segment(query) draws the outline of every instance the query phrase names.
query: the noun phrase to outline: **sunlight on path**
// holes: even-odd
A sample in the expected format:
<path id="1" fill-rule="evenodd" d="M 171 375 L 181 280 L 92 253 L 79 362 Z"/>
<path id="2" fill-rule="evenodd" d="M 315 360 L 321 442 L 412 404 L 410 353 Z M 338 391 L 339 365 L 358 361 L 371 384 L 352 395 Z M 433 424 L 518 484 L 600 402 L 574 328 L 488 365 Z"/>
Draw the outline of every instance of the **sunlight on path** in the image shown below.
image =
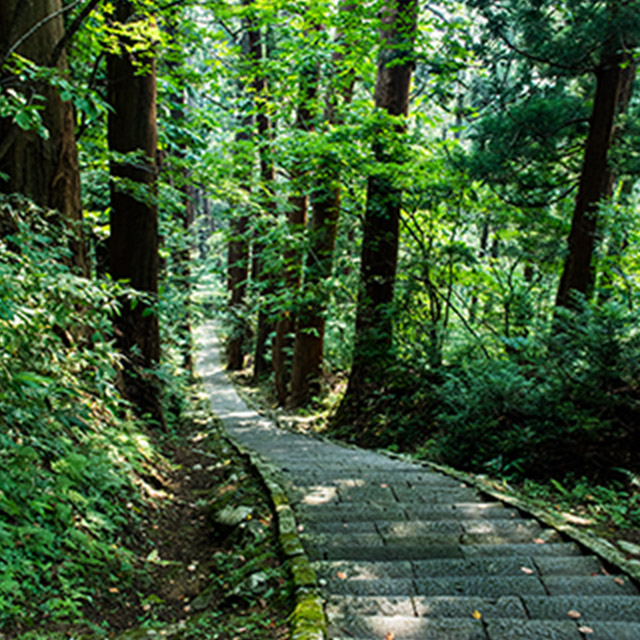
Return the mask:
<path id="1" fill-rule="evenodd" d="M 319 577 L 325 598 L 331 639 L 375 640 L 640 640 L 640 599 L 636 585 L 625 575 L 612 572 L 597 556 L 583 554 L 580 548 L 526 515 L 482 495 L 475 489 L 422 466 L 394 460 L 380 454 L 321 441 L 306 435 L 288 433 L 250 408 L 238 397 L 220 362 L 220 349 L 213 322 L 200 327 L 196 336 L 199 346 L 197 365 L 214 410 L 232 437 L 277 465 L 287 480 L 285 488 L 300 524 L 302 541 Z"/>

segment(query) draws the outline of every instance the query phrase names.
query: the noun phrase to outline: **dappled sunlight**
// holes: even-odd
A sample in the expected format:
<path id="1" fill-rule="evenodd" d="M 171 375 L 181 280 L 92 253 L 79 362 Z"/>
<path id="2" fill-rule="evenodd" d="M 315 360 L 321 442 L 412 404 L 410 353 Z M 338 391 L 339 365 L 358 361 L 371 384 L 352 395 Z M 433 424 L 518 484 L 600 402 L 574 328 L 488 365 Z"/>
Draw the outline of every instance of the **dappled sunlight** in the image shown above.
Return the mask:
<path id="1" fill-rule="evenodd" d="M 306 488 L 307 493 L 304 496 L 301 501 L 303 504 L 310 505 L 319 505 L 337 501 L 338 497 L 337 488 L 329 486 L 315 486 Z"/>

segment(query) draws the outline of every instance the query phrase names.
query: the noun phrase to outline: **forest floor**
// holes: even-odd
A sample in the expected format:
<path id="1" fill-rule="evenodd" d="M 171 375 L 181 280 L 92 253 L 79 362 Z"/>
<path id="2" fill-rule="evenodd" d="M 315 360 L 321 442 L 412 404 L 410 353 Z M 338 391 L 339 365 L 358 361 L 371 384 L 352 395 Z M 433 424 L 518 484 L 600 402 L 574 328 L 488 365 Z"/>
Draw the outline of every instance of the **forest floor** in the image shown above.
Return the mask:
<path id="1" fill-rule="evenodd" d="M 85 640 L 103 638 L 133 639 L 155 637 L 189 640 L 280 640 L 288 635 L 286 615 L 292 610 L 288 570 L 280 560 L 272 509 L 265 490 L 255 472 L 222 435 L 216 419 L 201 409 L 184 420 L 175 434 L 155 436 L 155 445 L 161 453 L 154 467 L 138 478 L 141 490 L 147 495 L 146 510 L 139 513 L 134 506 L 123 542 L 138 558 L 131 577 L 117 585 L 96 583 L 91 602 L 85 607 L 82 620 L 72 624 L 53 624 L 42 621 L 37 630 L 0 633 L 1 640 Z M 232 517 L 230 523 L 218 515 L 223 511 Z"/>

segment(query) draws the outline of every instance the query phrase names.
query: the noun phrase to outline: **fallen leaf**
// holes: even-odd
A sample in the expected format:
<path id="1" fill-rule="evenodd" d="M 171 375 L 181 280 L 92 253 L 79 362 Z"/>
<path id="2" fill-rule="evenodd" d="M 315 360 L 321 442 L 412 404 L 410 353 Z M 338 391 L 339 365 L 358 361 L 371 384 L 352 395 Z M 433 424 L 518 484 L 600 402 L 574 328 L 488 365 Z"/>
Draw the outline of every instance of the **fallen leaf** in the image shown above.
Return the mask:
<path id="1" fill-rule="evenodd" d="M 521 569 L 522 572 L 528 575 L 530 575 L 534 574 L 534 570 L 528 567 L 524 566 L 522 566 Z"/>
<path id="2" fill-rule="evenodd" d="M 111 587 L 107 590 L 111 593 L 119 593 L 119 589 L 115 587 Z"/>
<path id="3" fill-rule="evenodd" d="M 586 626 L 582 626 L 578 628 L 579 633 L 588 634 L 594 633 L 593 629 L 590 627 Z"/>
<path id="4" fill-rule="evenodd" d="M 344 572 L 340 571 L 336 574 L 338 578 L 342 580 L 346 580 L 347 578 L 347 574 Z"/>
<path id="5" fill-rule="evenodd" d="M 581 617 L 581 613 L 575 610 L 569 610 L 567 614 L 570 618 L 577 619 Z"/>
<path id="6" fill-rule="evenodd" d="M 544 539 L 540 538 L 534 538 L 533 541 L 533 543 L 538 544 L 545 544 L 546 542 Z"/>
<path id="7" fill-rule="evenodd" d="M 482 617 L 482 613 L 478 610 L 477 609 L 473 611 L 471 615 L 475 620 L 480 620 Z"/>
<path id="8" fill-rule="evenodd" d="M 395 634 L 394 633 L 390 631 L 385 636 L 385 640 L 394 640 L 395 636 Z"/>

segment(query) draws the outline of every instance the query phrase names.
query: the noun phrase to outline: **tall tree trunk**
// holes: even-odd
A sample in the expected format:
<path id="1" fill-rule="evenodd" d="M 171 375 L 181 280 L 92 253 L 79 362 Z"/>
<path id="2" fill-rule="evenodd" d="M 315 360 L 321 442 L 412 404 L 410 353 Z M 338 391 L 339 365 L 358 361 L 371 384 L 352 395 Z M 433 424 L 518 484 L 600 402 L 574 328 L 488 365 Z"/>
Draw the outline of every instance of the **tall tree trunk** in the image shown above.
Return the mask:
<path id="1" fill-rule="evenodd" d="M 397 261 L 399 222 L 402 194 L 395 181 L 395 177 L 386 165 L 399 160 L 395 155 L 400 141 L 396 138 L 396 149 L 387 141 L 389 131 L 380 130 L 373 149 L 376 160 L 383 170 L 375 172 L 368 178 L 360 272 L 361 284 L 358 295 L 352 365 L 346 394 L 339 413 L 345 415 L 357 410 L 367 391 L 384 379 L 392 359 L 392 307 Z M 417 18 L 417 0 L 399 0 L 382 8 L 382 47 L 379 59 L 375 93 L 375 104 L 377 109 L 389 115 L 402 118 L 408 116 L 409 92 L 413 62 L 412 58 Z M 397 136 L 402 136 L 406 127 L 400 121 L 393 125 Z"/>
<path id="2" fill-rule="evenodd" d="M 308 230 L 309 242 L 296 327 L 291 377 L 290 393 L 287 402 L 290 407 L 300 407 L 308 402 L 312 393 L 317 390 L 322 375 L 324 339 L 326 321 L 325 317 L 329 300 L 329 291 L 325 283 L 331 275 L 333 267 L 333 255 L 336 239 L 340 207 L 340 189 L 338 171 L 333 157 L 330 153 L 316 172 L 317 177 L 311 200 L 312 215 Z M 333 80 L 327 102 L 325 120 L 332 125 L 339 124 L 341 119 L 338 112 L 339 102 L 350 104 L 352 96 L 354 83 L 354 71 L 350 68 L 346 74 L 339 68 L 344 56 L 341 50 L 337 49 L 332 56 Z M 339 11 L 346 15 L 355 8 L 351 0 L 340 0 Z M 335 43 L 339 46 L 344 34 L 338 32 Z"/>
<path id="3" fill-rule="evenodd" d="M 250 245 L 248 236 L 249 220 L 246 202 L 239 202 L 238 207 L 238 214 L 231 219 L 231 236 L 228 247 L 228 289 L 230 294 L 229 307 L 231 318 L 230 334 L 227 344 L 227 368 L 234 371 L 243 369 L 247 334 L 247 320 L 245 314 L 246 296 L 249 273 Z M 248 201 L 251 190 L 252 175 L 254 168 L 254 126 L 253 105 L 250 97 L 251 87 L 240 82 L 238 88 L 239 98 L 241 103 L 235 142 L 238 158 L 236 162 L 236 177 Z M 243 61 L 250 73 L 254 73 L 253 64 L 260 61 L 260 54 L 256 50 L 260 42 L 260 35 L 252 18 L 248 17 L 243 20 L 244 31 L 241 42 L 241 49 Z M 250 6 L 250 0 L 245 0 L 245 6 Z"/>
<path id="4" fill-rule="evenodd" d="M 263 207 L 268 218 L 275 218 L 274 192 L 275 170 L 271 148 L 271 122 L 268 116 L 268 87 L 263 65 L 268 56 L 266 44 L 263 44 L 259 30 L 255 27 L 251 32 L 251 43 L 252 59 L 258 67 L 254 80 L 254 93 L 256 102 L 258 145 L 260 169 L 260 190 L 262 194 Z M 270 370 L 270 365 L 267 359 L 267 340 L 274 330 L 274 322 L 267 303 L 274 290 L 272 274 L 267 273 L 264 263 L 264 244 L 260 238 L 259 223 L 253 242 L 252 280 L 260 286 L 258 318 L 254 356 L 254 378 L 258 378 Z"/>
<path id="5" fill-rule="evenodd" d="M 7 193 L 20 192 L 31 198 L 39 205 L 58 210 L 67 226 L 74 231 L 71 245 L 72 261 L 82 275 L 88 275 L 88 263 L 86 246 L 81 227 L 82 211 L 73 104 L 62 100 L 56 88 L 46 83 L 37 86 L 16 83 L 15 87 L 29 99 L 38 94 L 44 98 L 44 109 L 39 113 L 50 136 L 46 140 L 32 131 L 24 131 L 7 118 L 0 119 L 0 172 L 9 175 L 8 181 L 0 180 L 0 190 Z M 38 65 L 49 66 L 55 45 L 64 37 L 64 27 L 61 12 L 61 0 L 41 0 L 37 2 L 22 0 L 3 0 L 0 5 L 0 60 L 24 37 L 15 51 Z M 57 60 L 57 66 L 61 71 L 67 68 L 66 54 L 63 48 Z M 30 35 L 26 36 L 37 24 L 41 24 Z"/>
<path id="6" fill-rule="evenodd" d="M 325 327 L 325 317 L 328 301 L 328 291 L 325 285 L 326 280 L 331 276 L 340 205 L 340 190 L 332 185 L 322 185 L 323 190 L 315 194 L 312 204 L 312 217 L 309 227 L 309 250 L 307 254 L 300 308 L 297 320 L 291 378 L 291 387 L 288 404 L 292 407 L 302 406 L 307 403 L 312 392 L 318 384 L 322 374 L 323 350 Z"/>
<path id="7" fill-rule="evenodd" d="M 190 372 L 193 367 L 193 338 L 191 330 L 191 255 L 192 243 L 190 235 L 194 219 L 195 194 L 190 179 L 191 175 L 186 163 L 188 142 L 182 134 L 172 140 L 170 150 L 176 162 L 169 161 L 169 165 L 174 164 L 171 185 L 182 193 L 182 207 L 178 215 L 182 233 L 180 248 L 174 258 L 174 266 L 177 285 L 184 303 L 181 307 L 178 331 L 179 346 L 182 357 L 182 365 Z M 188 108 L 184 79 L 179 70 L 185 62 L 181 54 L 178 59 L 170 56 L 166 63 L 174 84 L 169 99 L 171 106 L 170 114 L 172 122 L 183 129 L 188 126 L 187 118 Z M 167 32 L 173 47 L 177 49 L 179 45 L 176 40 L 182 15 L 179 9 L 177 14 L 167 19 Z"/>
<path id="8" fill-rule="evenodd" d="M 249 219 L 246 209 L 246 203 L 240 202 L 238 214 L 231 219 L 231 236 L 228 247 L 228 289 L 230 293 L 229 308 L 231 315 L 231 332 L 227 344 L 227 366 L 229 370 L 235 371 L 243 369 L 247 333 L 245 312 L 245 302 L 249 272 L 249 242 L 248 237 Z M 252 115 L 244 115 L 241 120 L 240 126 L 236 134 L 236 144 L 240 154 L 247 155 L 252 160 L 253 152 L 251 148 L 251 140 L 254 123 Z M 251 172 L 253 163 L 245 156 L 238 162 L 241 187 L 247 194 L 248 199 L 251 186 Z"/>
<path id="9" fill-rule="evenodd" d="M 290 172 L 294 193 L 289 199 L 289 207 L 287 213 L 287 220 L 290 234 L 293 239 L 292 246 L 284 252 L 284 299 L 288 301 L 289 308 L 281 312 L 276 325 L 276 332 L 273 349 L 273 362 L 276 392 L 279 404 L 284 404 L 286 400 L 292 349 L 294 345 L 294 332 L 296 321 L 295 301 L 301 284 L 303 253 L 298 243 L 307 221 L 308 197 L 306 193 L 307 171 L 304 165 L 306 159 L 300 155 Z M 314 104 L 317 98 L 319 71 L 318 62 L 312 58 L 305 62 L 300 72 L 299 101 L 295 125 L 296 129 L 303 134 L 314 129 Z M 320 30 L 321 26 L 316 26 L 314 30 Z"/>
<path id="10" fill-rule="evenodd" d="M 630 98 L 636 66 L 628 52 L 617 51 L 618 41 L 613 43 L 614 50 L 604 53 L 600 67 L 596 73 L 596 91 L 593 109 L 590 119 L 584 157 L 568 242 L 568 253 L 560 280 L 555 306 L 571 307 L 573 292 L 590 297 L 594 282 L 592 259 L 596 242 L 599 203 L 611 194 L 613 175 L 608 162 L 608 156 L 613 140 L 615 117 L 626 109 Z"/>
<path id="11" fill-rule="evenodd" d="M 156 200 L 156 184 L 157 178 L 156 155 L 157 144 L 155 63 L 152 50 L 133 53 L 129 38 L 121 37 L 118 52 L 110 54 L 107 61 L 108 101 L 111 108 L 108 120 L 108 142 L 110 151 L 115 154 L 137 153 L 137 157 L 129 159 L 115 159 L 111 161 L 110 269 L 113 280 L 127 280 L 132 288 L 152 298 L 150 303 L 130 304 L 124 300 L 120 314 L 116 319 L 117 345 L 126 358 L 123 379 L 123 391 L 142 414 L 150 414 L 153 419 L 164 426 L 158 387 L 154 375 L 149 371 L 158 363 L 160 356 L 159 322 L 155 306 L 158 289 L 159 258 L 158 253 L 158 218 Z M 118 0 L 116 7 L 116 18 L 120 24 L 136 24 L 133 4 L 127 0 Z"/>

